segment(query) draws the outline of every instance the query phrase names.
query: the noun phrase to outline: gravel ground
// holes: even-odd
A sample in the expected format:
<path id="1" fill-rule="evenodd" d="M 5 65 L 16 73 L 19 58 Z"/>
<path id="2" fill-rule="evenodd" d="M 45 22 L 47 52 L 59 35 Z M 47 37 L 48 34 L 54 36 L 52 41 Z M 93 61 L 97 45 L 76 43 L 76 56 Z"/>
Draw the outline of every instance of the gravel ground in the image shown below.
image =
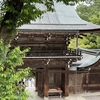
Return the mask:
<path id="1" fill-rule="evenodd" d="M 95 95 L 97 96 L 93 95 L 95 96 L 83 96 L 83 98 L 85 98 L 87 100 L 100 100 L 100 95 Z"/>
<path id="2" fill-rule="evenodd" d="M 71 94 L 69 95 L 69 99 L 65 99 L 68 100 L 100 100 L 100 92 L 91 92 L 93 93 L 89 92 L 87 93 L 75 94 Z M 35 92 L 35 88 L 33 87 L 27 87 L 29 88 L 25 88 L 31 93 L 32 93 L 33 96 L 34 94 L 34 98 L 28 98 L 28 100 L 44 100 L 44 98 L 42 98 L 38 96 L 37 97 L 37 92 Z M 62 97 L 60 98 L 58 97 L 49 97 L 48 100 L 66 100 Z"/>

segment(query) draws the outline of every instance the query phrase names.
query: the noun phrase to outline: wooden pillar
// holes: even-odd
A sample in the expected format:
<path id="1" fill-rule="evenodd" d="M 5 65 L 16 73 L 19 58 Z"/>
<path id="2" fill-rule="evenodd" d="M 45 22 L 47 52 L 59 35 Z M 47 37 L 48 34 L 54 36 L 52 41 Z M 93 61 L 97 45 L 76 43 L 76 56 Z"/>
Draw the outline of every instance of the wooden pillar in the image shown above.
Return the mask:
<path id="1" fill-rule="evenodd" d="M 36 91 L 38 91 L 38 72 L 36 70 Z"/>
<path id="2" fill-rule="evenodd" d="M 44 69 L 44 97 L 48 97 L 48 65 L 46 65 Z"/>
<path id="3" fill-rule="evenodd" d="M 68 64 L 66 64 L 65 69 L 65 96 L 69 96 L 69 73 Z"/>
<path id="4" fill-rule="evenodd" d="M 76 36 L 76 48 L 78 48 L 78 34 L 80 33 L 77 33 Z"/>

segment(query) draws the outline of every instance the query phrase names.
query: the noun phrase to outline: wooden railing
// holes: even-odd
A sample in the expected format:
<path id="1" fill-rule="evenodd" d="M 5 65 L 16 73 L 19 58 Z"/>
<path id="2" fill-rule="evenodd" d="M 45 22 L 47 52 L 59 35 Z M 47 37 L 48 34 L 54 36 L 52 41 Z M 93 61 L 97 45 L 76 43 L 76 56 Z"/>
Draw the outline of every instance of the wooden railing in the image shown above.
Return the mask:
<path id="1" fill-rule="evenodd" d="M 80 56 L 81 55 L 81 51 L 77 50 L 79 49 L 75 50 L 70 49 L 66 50 L 33 50 L 28 53 L 27 56 Z"/>
<path id="2" fill-rule="evenodd" d="M 83 84 L 82 86 L 84 91 L 95 90 L 100 90 L 100 84 Z"/>

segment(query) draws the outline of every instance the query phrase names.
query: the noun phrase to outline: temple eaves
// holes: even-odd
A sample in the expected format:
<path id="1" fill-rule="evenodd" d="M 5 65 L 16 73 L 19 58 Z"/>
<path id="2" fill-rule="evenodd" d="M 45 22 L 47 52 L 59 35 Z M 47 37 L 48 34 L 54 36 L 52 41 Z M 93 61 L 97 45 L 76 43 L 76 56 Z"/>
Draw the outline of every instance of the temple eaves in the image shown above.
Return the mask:
<path id="1" fill-rule="evenodd" d="M 82 52 L 83 58 L 83 59 L 79 61 L 73 63 L 71 69 L 70 67 L 70 71 L 82 71 L 87 70 L 88 72 L 88 69 L 94 67 L 96 64 L 96 67 L 99 62 L 100 64 L 100 49 L 88 49 L 80 48 L 78 49 Z"/>
<path id="2" fill-rule="evenodd" d="M 19 31 L 59 31 L 74 32 L 72 31 L 85 33 L 88 32 L 100 32 L 100 26 L 98 25 L 93 24 L 83 20 L 80 18 L 75 10 L 76 9 L 72 6 L 67 6 L 64 4 L 60 2 L 61 3 L 55 3 L 54 5 L 55 11 L 53 12 L 48 12 L 43 15 L 41 19 L 37 18 L 37 20 L 35 21 L 31 21 L 31 23 L 30 24 L 26 24 L 18 28 Z M 41 6 L 41 8 L 45 7 L 42 5 L 38 5 L 39 9 Z"/>

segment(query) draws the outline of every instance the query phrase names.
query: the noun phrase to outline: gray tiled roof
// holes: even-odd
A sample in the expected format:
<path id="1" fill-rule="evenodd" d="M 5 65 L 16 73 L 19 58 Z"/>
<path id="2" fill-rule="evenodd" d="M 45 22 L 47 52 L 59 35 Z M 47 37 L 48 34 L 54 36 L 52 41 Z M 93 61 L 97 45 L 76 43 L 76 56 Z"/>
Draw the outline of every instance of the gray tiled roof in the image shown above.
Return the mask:
<path id="1" fill-rule="evenodd" d="M 98 30 L 100 31 L 100 26 L 87 22 L 81 19 L 76 12 L 74 7 L 72 6 L 67 6 L 64 4 L 60 2 L 61 3 L 55 3 L 54 7 L 55 9 L 55 11 L 53 12 L 48 12 L 43 15 L 41 19 L 38 18 L 36 21 L 31 21 L 31 24 L 26 24 L 20 27 L 19 28 L 20 32 L 22 29 L 22 31 L 26 31 L 27 29 L 27 31 L 38 30 L 57 31 L 57 30 L 60 31 L 58 30 L 63 31 L 87 31 L 91 30 L 89 31 L 94 30 L 95 32 L 95 30 L 99 31 Z M 41 7 L 43 9 L 45 9 L 43 5 L 38 5 L 39 9 Z"/>
<path id="2" fill-rule="evenodd" d="M 89 68 L 89 66 L 93 65 L 94 64 L 100 60 L 100 50 L 98 49 L 97 50 L 95 49 L 95 50 L 84 49 L 82 48 L 80 49 L 83 52 L 82 55 L 83 55 L 83 59 L 74 63 L 73 64 L 72 67 L 70 68 L 70 71 L 76 71 L 78 67 L 79 69 L 83 69 L 84 70 L 85 68 Z M 84 51 L 84 52 L 83 51 Z"/>

